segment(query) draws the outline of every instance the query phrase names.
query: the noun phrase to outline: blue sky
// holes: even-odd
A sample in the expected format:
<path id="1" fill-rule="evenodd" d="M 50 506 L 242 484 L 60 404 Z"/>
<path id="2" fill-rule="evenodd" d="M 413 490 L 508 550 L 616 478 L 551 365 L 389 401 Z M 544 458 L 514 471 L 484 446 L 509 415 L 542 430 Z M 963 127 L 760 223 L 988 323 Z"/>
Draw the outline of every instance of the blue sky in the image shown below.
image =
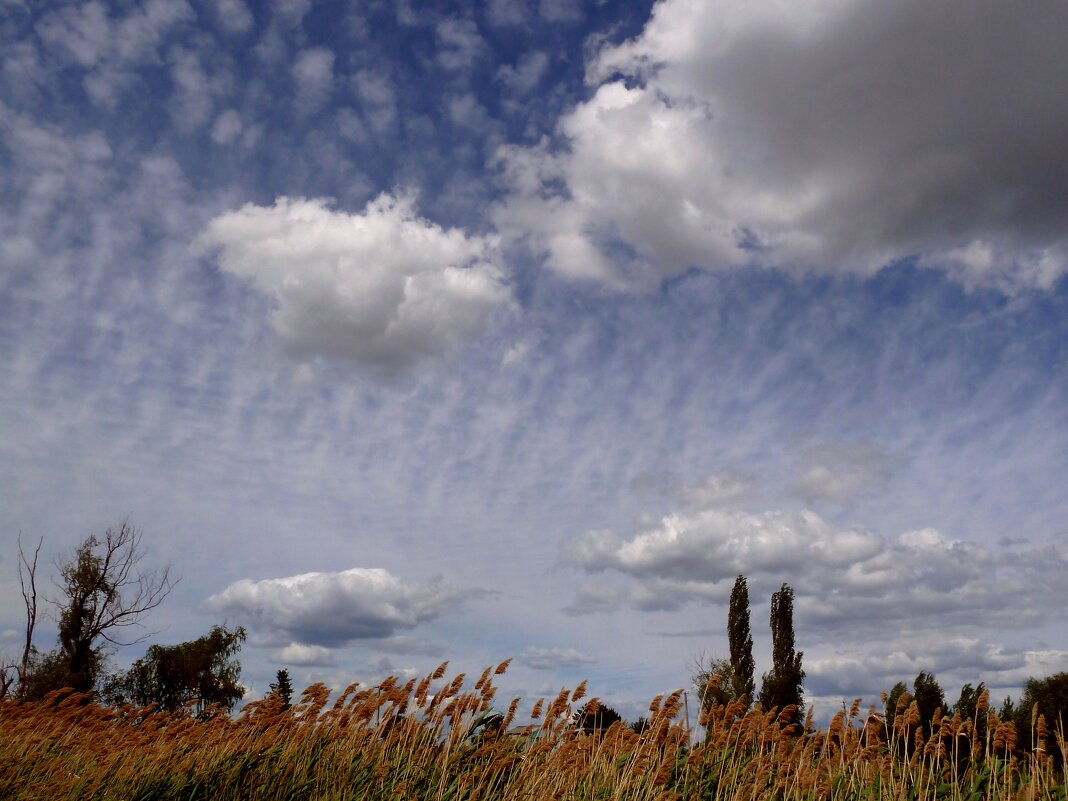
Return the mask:
<path id="1" fill-rule="evenodd" d="M 15 540 L 42 537 L 50 559 L 125 517 L 143 528 L 148 562 L 170 563 L 183 580 L 150 621 L 150 642 L 181 642 L 220 622 L 249 627 L 242 674 L 255 695 L 286 665 L 298 682 L 344 683 L 432 669 L 443 657 L 465 671 L 515 656 L 505 689 L 532 698 L 589 677 L 592 691 L 633 718 L 655 693 L 685 685 L 695 658 L 725 655 L 725 601 L 736 573 L 750 576 L 758 671 L 768 669 L 767 598 L 785 580 L 797 589 L 796 630 L 818 711 L 932 669 L 952 696 L 965 680 L 1014 693 L 1025 678 L 1068 669 L 1057 603 L 1067 562 L 1068 378 L 1068 169 L 1061 153 L 1068 130 L 1068 57 L 1059 43 L 1068 10 L 1041 3 L 1024 15 L 999 3 L 664 1 L 659 4 L 505 0 L 481 3 L 0 2 L 0 650 L 16 650 L 20 619 Z M 114 654 L 117 666 L 141 655 L 137 645 Z"/>

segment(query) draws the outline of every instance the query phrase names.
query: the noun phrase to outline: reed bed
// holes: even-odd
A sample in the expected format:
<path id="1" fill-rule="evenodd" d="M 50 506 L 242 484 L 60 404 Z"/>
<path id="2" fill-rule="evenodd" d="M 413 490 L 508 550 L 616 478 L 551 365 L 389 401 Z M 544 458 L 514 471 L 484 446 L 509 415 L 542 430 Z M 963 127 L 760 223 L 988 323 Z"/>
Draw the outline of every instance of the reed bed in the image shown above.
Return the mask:
<path id="1" fill-rule="evenodd" d="M 639 734 L 617 723 L 607 730 L 584 735 L 573 723 L 573 709 L 585 696 L 585 684 L 536 702 L 530 720 L 516 720 L 517 701 L 494 714 L 495 678 L 507 670 L 507 662 L 485 670 L 469 689 L 464 675 L 445 678 L 446 664 L 418 682 L 389 679 L 374 687 L 349 686 L 332 705 L 327 686 L 314 684 L 287 710 L 274 697 L 247 705 L 236 719 L 214 709 L 202 717 L 135 707 L 107 708 L 72 692 L 54 694 L 41 704 L 0 701 L 0 799 L 224 799 L 591 799 L 727 799 L 731 801 L 823 799 L 968 800 L 1066 799 L 1065 775 L 1045 749 L 1065 748 L 1061 733 L 1048 733 L 1043 720 L 1032 720 L 1039 745 L 1032 754 L 1016 751 L 1016 730 L 981 703 L 974 719 L 937 717 L 925 739 L 914 705 L 901 708 L 888 726 L 885 715 L 872 709 L 861 715 L 859 701 L 837 714 L 825 729 L 794 723 L 795 711 L 748 711 L 739 703 L 711 708 L 691 730 L 682 711 L 683 691 L 653 700 L 646 728 Z"/>

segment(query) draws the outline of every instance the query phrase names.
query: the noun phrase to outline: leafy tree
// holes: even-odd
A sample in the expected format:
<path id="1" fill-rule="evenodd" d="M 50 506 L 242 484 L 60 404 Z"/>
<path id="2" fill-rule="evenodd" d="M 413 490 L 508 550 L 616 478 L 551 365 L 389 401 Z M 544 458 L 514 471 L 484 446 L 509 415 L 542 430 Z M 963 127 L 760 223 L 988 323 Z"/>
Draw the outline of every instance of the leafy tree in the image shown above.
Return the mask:
<path id="1" fill-rule="evenodd" d="M 963 719 L 974 719 L 979 703 L 980 698 L 986 690 L 985 684 L 981 681 L 977 686 L 967 683 L 963 686 L 957 701 L 953 706 L 952 711 Z"/>
<path id="2" fill-rule="evenodd" d="M 1021 745 L 1033 748 L 1037 746 L 1040 740 L 1045 739 L 1047 752 L 1052 754 L 1062 763 L 1065 757 L 1057 746 L 1055 734 L 1059 729 L 1068 735 L 1068 671 L 1042 679 L 1031 678 L 1024 684 L 1024 691 L 1018 707 L 1013 714 Z M 1044 719 L 1046 735 L 1042 734 L 1040 716 Z"/>
<path id="3" fill-rule="evenodd" d="M 904 706 L 911 701 L 907 686 L 904 682 L 898 681 L 892 688 L 886 698 L 886 719 L 888 724 L 892 724 L 896 716 L 897 712 L 898 706 L 902 705 L 900 702 L 903 696 L 908 698 Z"/>
<path id="4" fill-rule="evenodd" d="M 914 680 L 913 689 L 913 697 L 917 704 L 920 717 L 920 724 L 923 728 L 924 736 L 929 737 L 932 731 L 932 723 L 936 710 L 946 708 L 946 702 L 943 690 L 932 673 L 921 671 Z"/>
<path id="5" fill-rule="evenodd" d="M 70 558 L 58 565 L 60 598 L 51 602 L 56 606 L 59 637 L 58 649 L 43 655 L 28 647 L 19 695 L 26 699 L 39 698 L 52 690 L 68 686 L 81 693 L 93 690 L 101 677 L 107 645 L 128 645 L 142 640 L 144 635 L 125 642 L 121 635 L 124 630 L 139 625 L 145 614 L 159 605 L 174 586 L 166 567 L 159 571 L 139 571 L 138 566 L 144 555 L 140 547 L 141 531 L 124 521 L 118 529 L 108 529 L 102 539 L 92 534 L 81 543 Z M 26 602 L 28 623 L 27 644 L 32 638 L 32 626 L 36 612 L 34 572 L 31 568 L 29 590 L 23 582 L 23 594 Z"/>
<path id="6" fill-rule="evenodd" d="M 735 689 L 737 685 L 732 664 L 729 659 L 709 658 L 707 662 L 699 661 L 692 675 L 692 679 L 696 696 L 700 701 L 700 707 L 703 712 L 717 705 L 726 705 L 736 698 Z"/>
<path id="7" fill-rule="evenodd" d="M 135 662 L 131 668 L 112 682 L 108 694 L 113 702 L 126 700 L 141 705 L 154 703 L 164 710 L 175 711 L 192 704 L 197 715 L 202 714 L 209 705 L 217 704 L 230 711 L 245 692 L 239 681 L 241 666 L 235 657 L 247 635 L 243 627 L 231 630 L 215 625 L 209 634 L 195 640 L 172 646 L 153 645 L 148 650 L 145 657 Z"/>
<path id="8" fill-rule="evenodd" d="M 648 719 L 644 716 L 640 716 L 629 726 L 630 730 L 639 736 L 645 732 L 649 725 Z"/>
<path id="9" fill-rule="evenodd" d="M 622 717 L 614 708 L 597 703 L 592 708 L 588 702 L 575 712 L 574 719 L 576 728 L 586 734 L 592 734 L 596 732 L 606 730 L 617 722 L 623 723 Z"/>
<path id="10" fill-rule="evenodd" d="M 1014 720 L 1017 713 L 1017 709 L 1015 704 L 1010 696 L 1006 696 L 997 714 L 999 719 L 1003 721 L 1010 721 Z"/>
<path id="11" fill-rule="evenodd" d="M 293 689 L 289 675 L 288 670 L 284 668 L 277 671 L 275 682 L 270 684 L 271 694 L 277 697 L 281 703 L 283 711 L 290 708 L 293 693 Z"/>
<path id="12" fill-rule="evenodd" d="M 770 617 L 773 645 L 772 657 L 773 661 L 772 670 L 763 676 L 759 700 L 761 706 L 766 709 L 776 708 L 781 710 L 790 705 L 796 706 L 795 722 L 800 721 L 803 708 L 802 692 L 805 674 L 801 666 L 803 653 L 795 651 L 795 639 L 793 623 L 793 608 L 794 590 L 786 582 L 772 595 Z"/>
<path id="13" fill-rule="evenodd" d="M 731 594 L 728 618 L 728 635 L 730 652 L 731 680 L 734 698 L 745 698 L 750 703 L 754 697 L 755 684 L 754 680 L 755 664 L 752 651 L 753 647 L 750 623 L 750 609 L 748 589 L 745 576 L 738 575 Z"/>

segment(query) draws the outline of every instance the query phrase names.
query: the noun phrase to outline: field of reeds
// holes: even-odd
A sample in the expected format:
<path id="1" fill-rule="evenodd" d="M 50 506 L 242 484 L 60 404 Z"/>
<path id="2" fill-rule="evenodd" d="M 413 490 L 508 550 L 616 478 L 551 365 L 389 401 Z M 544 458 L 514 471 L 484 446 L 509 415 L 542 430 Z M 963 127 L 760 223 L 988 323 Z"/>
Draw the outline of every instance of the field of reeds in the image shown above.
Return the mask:
<path id="1" fill-rule="evenodd" d="M 791 722 L 794 712 L 747 711 L 740 703 L 714 707 L 689 726 L 682 691 L 652 701 L 647 725 L 640 734 L 617 723 L 607 730 L 584 734 L 573 722 L 573 710 L 586 694 L 584 684 L 535 703 L 527 720 L 516 720 L 518 699 L 496 714 L 494 677 L 506 670 L 507 662 L 487 670 L 469 687 L 463 675 L 445 678 L 445 665 L 420 681 L 387 680 L 376 687 L 349 686 L 332 704 L 327 686 L 313 685 L 287 710 L 276 697 L 248 704 L 235 719 L 216 709 L 201 717 L 134 707 L 106 708 L 73 693 L 55 693 L 42 703 L 0 702 L 0 798 L 11 799 L 452 799 L 1066 799 L 1065 777 L 1050 754 L 1065 741 L 1035 715 L 1036 750 L 1019 752 L 1014 724 L 1000 721 L 982 698 L 973 720 L 936 716 L 925 738 L 915 705 L 902 705 L 889 726 L 882 710 L 842 709 L 824 730 Z"/>

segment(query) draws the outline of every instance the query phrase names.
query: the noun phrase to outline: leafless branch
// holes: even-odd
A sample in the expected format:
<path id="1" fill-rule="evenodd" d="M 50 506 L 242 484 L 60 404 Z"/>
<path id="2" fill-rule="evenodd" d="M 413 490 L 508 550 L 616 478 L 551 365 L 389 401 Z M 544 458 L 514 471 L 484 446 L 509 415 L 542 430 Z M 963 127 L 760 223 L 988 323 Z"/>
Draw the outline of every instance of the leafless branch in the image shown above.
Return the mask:
<path id="1" fill-rule="evenodd" d="M 38 543 L 33 552 L 32 561 L 27 558 L 22 546 L 20 531 L 18 540 L 19 558 L 19 572 L 20 586 L 24 602 L 26 618 L 24 646 L 21 661 L 18 668 L 18 675 L 20 683 L 24 680 L 28 672 L 29 663 L 32 652 L 32 642 L 36 624 L 38 600 L 36 582 L 36 573 L 39 555 L 43 542 L 43 537 L 39 539 Z"/>
<path id="2" fill-rule="evenodd" d="M 115 636 L 114 630 L 138 625 L 145 614 L 160 605 L 176 583 L 171 578 L 169 565 L 159 570 L 134 572 L 144 555 L 141 543 L 142 531 L 124 521 L 118 529 L 108 529 L 104 536 L 102 562 L 93 591 L 94 602 L 91 608 L 86 633 L 91 639 L 99 637 L 114 645 L 129 645 L 144 640 L 150 633 L 129 640 Z"/>

